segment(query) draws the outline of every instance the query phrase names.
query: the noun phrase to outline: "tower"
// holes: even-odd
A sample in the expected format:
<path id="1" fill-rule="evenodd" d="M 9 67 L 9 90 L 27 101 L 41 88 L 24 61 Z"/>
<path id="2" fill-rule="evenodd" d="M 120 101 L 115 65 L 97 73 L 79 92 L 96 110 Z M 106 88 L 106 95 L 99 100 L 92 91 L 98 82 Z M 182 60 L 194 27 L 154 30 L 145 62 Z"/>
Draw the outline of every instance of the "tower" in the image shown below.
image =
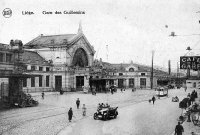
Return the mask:
<path id="1" fill-rule="evenodd" d="M 81 33 L 83 33 L 82 28 L 81 20 L 79 23 L 78 34 Z"/>

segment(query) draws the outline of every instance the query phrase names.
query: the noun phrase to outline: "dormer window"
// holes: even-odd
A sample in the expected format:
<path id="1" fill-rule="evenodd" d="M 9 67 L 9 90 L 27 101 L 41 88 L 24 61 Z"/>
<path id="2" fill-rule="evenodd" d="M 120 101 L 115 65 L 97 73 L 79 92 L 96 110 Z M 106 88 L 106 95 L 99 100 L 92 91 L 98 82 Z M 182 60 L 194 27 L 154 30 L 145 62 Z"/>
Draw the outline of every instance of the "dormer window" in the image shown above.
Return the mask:
<path id="1" fill-rule="evenodd" d="M 67 44 L 67 39 L 63 39 L 63 43 L 66 44 Z"/>
<path id="2" fill-rule="evenodd" d="M 129 68 L 129 72 L 134 72 L 134 68 Z"/>
<path id="3" fill-rule="evenodd" d="M 51 42 L 51 44 L 54 44 L 54 39 L 52 39 Z"/>

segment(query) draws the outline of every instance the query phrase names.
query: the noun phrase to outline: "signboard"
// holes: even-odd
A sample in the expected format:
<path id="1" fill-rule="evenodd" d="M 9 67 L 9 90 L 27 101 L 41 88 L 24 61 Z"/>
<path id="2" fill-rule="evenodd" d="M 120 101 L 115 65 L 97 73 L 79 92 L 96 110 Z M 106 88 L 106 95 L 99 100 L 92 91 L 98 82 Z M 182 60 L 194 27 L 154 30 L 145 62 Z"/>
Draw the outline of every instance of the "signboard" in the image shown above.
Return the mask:
<path id="1" fill-rule="evenodd" d="M 180 69 L 187 69 L 200 70 L 200 56 L 181 56 L 180 59 Z"/>

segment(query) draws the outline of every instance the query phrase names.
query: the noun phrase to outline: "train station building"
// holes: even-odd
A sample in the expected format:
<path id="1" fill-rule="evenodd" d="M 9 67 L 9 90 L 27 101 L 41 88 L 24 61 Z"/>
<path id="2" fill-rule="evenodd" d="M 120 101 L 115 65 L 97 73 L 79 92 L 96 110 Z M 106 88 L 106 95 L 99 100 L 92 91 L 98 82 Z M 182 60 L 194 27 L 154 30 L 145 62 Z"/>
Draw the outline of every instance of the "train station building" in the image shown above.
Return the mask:
<path id="1" fill-rule="evenodd" d="M 86 37 L 83 33 L 81 24 L 79 24 L 78 32 L 75 34 L 49 35 L 44 35 L 42 34 L 27 43 L 23 46 L 23 50 L 20 54 L 21 63 L 23 63 L 23 70 L 20 71 L 25 75 L 22 80 L 22 87 L 23 91 L 28 92 L 57 91 L 63 90 L 64 91 L 76 91 L 83 90 L 83 87 L 89 90 L 93 88 L 97 91 L 103 91 L 107 90 L 110 86 L 114 85 L 119 88 L 140 88 L 142 89 L 151 88 L 151 68 L 146 66 L 135 64 L 133 62 L 125 64 L 113 64 L 107 63 L 102 61 L 102 59 L 98 60 L 94 60 L 95 51 L 93 47 L 89 42 Z M 1 70 L 0 71 L 1 74 L 6 73 L 11 74 L 15 69 L 14 62 L 15 64 L 17 59 L 14 59 L 14 55 L 13 48 L 8 49 L 1 49 L 0 56 L 5 56 L 0 58 L 0 63 L 4 62 L 4 66 L 0 66 Z M 157 81 L 159 77 L 164 76 L 155 69 L 153 79 L 153 87 L 157 87 Z M 8 83 L 8 79 L 2 78 L 1 82 Z"/>

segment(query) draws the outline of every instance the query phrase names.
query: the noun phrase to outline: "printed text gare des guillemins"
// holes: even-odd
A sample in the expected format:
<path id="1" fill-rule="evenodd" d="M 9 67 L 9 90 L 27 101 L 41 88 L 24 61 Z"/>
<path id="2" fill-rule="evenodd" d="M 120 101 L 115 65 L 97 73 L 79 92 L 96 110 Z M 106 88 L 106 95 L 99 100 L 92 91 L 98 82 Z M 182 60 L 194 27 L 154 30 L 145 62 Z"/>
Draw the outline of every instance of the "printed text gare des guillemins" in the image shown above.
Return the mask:
<path id="1" fill-rule="evenodd" d="M 53 11 L 55 12 L 49 11 L 42 11 L 41 13 L 45 15 L 50 15 L 55 14 L 59 15 L 60 14 L 85 14 L 85 11 L 78 11 L 68 10 L 70 11 L 64 10 L 66 11 Z M 22 11 L 22 15 L 33 15 L 36 14 L 32 11 Z"/>

